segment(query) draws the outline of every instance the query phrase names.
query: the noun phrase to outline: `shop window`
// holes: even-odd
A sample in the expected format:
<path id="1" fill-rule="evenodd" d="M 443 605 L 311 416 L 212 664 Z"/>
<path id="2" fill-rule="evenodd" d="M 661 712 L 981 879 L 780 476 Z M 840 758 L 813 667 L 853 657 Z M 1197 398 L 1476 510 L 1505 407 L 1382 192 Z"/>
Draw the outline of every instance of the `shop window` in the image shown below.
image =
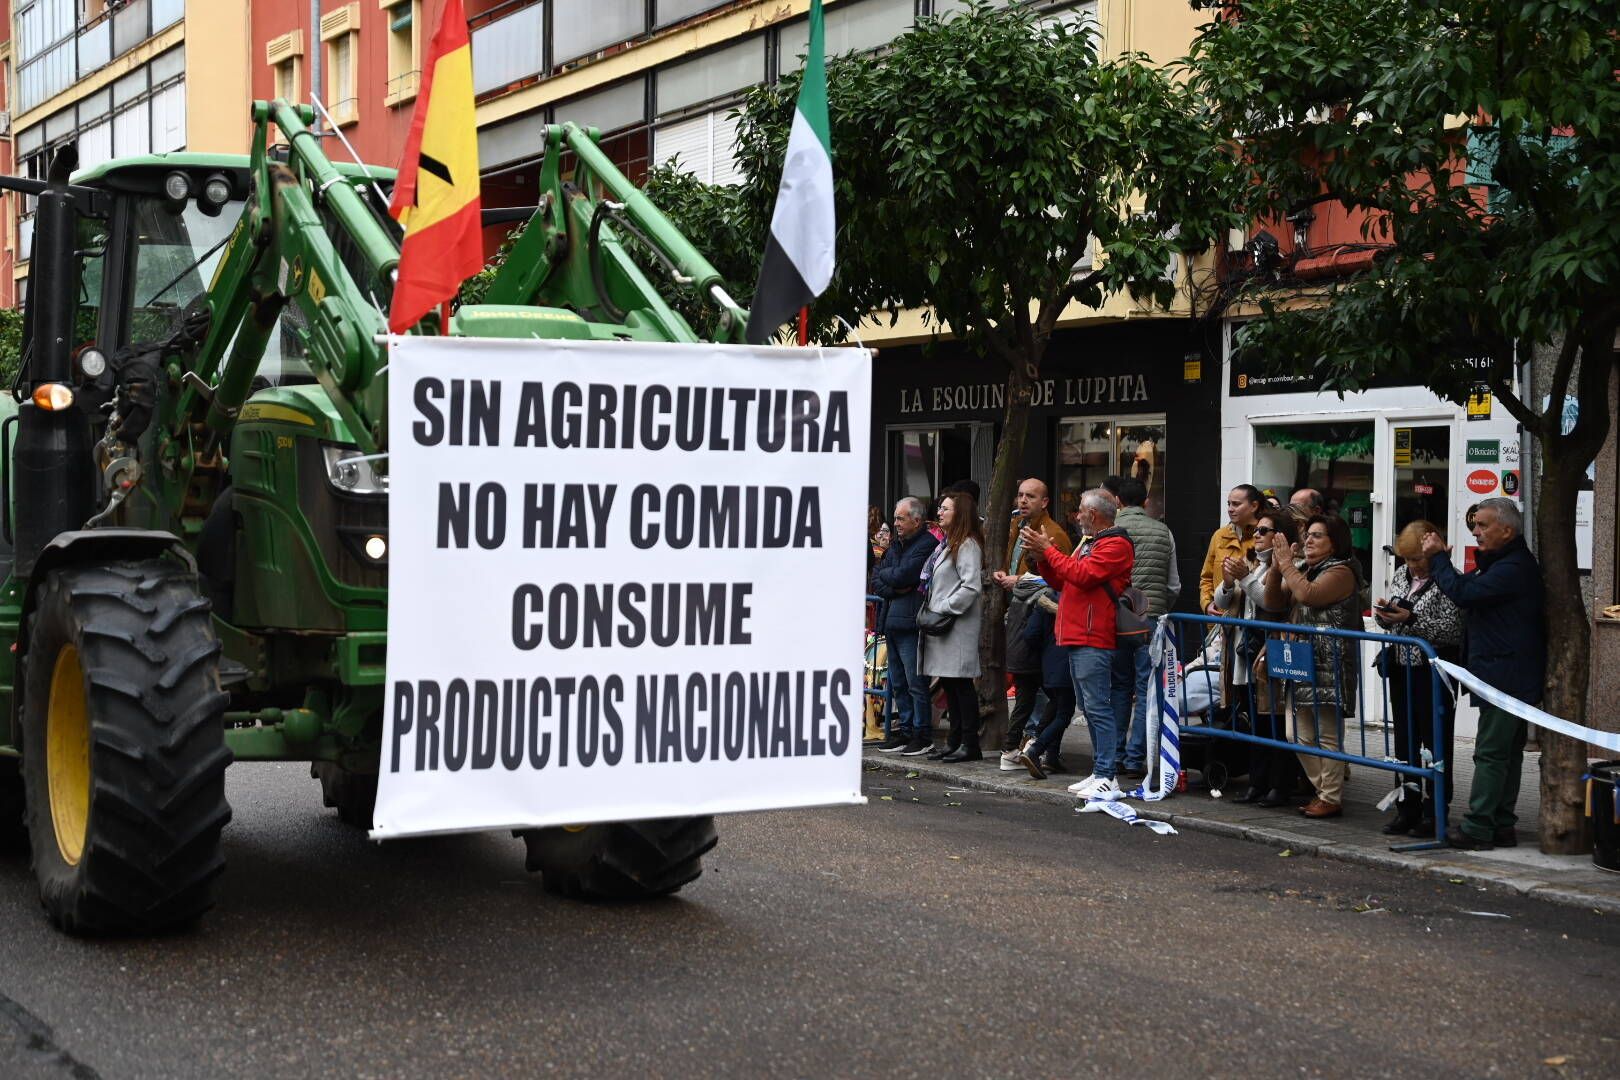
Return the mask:
<path id="1" fill-rule="evenodd" d="M 266 47 L 266 61 L 274 73 L 273 96 L 295 104 L 301 100 L 302 60 L 304 52 L 303 34 L 301 30 L 295 30 L 271 40 Z"/>
<path id="2" fill-rule="evenodd" d="M 351 3 L 321 16 L 320 23 L 322 45 L 325 51 L 325 107 L 335 125 L 344 126 L 358 121 L 359 114 L 357 90 L 358 34 L 360 23 L 357 3 Z"/>
<path id="3" fill-rule="evenodd" d="M 1371 420 L 1256 426 L 1254 485 L 1285 503 L 1298 488 L 1314 488 L 1323 494 L 1328 512 L 1343 517 L 1350 526 L 1353 546 L 1364 570 L 1372 568 L 1373 531 L 1371 494 L 1375 487 L 1374 426 Z"/>
<path id="4" fill-rule="evenodd" d="M 1055 496 L 1064 520 L 1069 520 L 1079 507 L 1080 496 L 1084 491 L 1096 488 L 1109 476 L 1134 477 L 1144 482 L 1150 498 L 1163 499 L 1167 457 L 1165 415 L 1152 415 L 1070 418 L 1059 421 L 1058 428 Z"/>
<path id="5" fill-rule="evenodd" d="M 420 46 L 421 0 L 378 0 L 388 24 L 388 77 L 384 101 L 387 107 L 396 107 L 414 100 L 419 89 L 420 73 Z"/>
<path id="6" fill-rule="evenodd" d="M 988 423 L 970 423 L 928 428 L 894 428 L 888 432 L 887 494 L 888 506 L 883 508 L 887 512 L 901 497 L 914 496 L 932 504 L 943 487 L 963 479 L 973 479 L 981 485 L 981 495 L 987 498 L 995 447 L 995 425 Z"/>

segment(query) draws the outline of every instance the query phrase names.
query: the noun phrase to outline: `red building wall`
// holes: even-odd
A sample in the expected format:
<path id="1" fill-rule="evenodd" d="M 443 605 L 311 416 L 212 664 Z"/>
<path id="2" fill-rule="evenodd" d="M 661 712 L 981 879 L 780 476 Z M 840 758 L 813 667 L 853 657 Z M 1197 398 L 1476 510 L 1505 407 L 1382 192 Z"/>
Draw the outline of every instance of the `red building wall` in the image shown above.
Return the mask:
<path id="1" fill-rule="evenodd" d="M 358 102 L 358 120 L 341 126 L 341 132 L 364 162 L 396 169 L 400 165 L 416 99 L 394 106 L 385 104 L 388 82 L 389 13 L 375 0 L 358 0 L 359 31 L 357 41 L 355 91 Z M 265 57 L 268 43 L 292 30 L 303 30 L 304 42 L 299 89 L 302 101 L 308 102 L 311 50 L 322 47 L 318 30 L 311 32 L 308 0 L 278 0 L 274 3 L 256 3 L 251 8 L 252 93 L 255 99 L 268 99 L 275 94 L 275 72 Z M 424 64 L 446 0 L 422 0 L 418 27 L 420 60 Z M 501 0 L 462 0 L 469 20 L 500 4 Z M 348 152 L 335 137 L 324 141 L 327 155 L 334 160 L 348 160 Z M 510 226 L 485 230 L 486 248 L 492 253 Z M 486 205 L 504 205 L 505 192 L 487 192 Z M 343 6 L 331 0 L 321 0 L 323 15 Z M 323 82 L 326 63 L 322 52 Z"/>

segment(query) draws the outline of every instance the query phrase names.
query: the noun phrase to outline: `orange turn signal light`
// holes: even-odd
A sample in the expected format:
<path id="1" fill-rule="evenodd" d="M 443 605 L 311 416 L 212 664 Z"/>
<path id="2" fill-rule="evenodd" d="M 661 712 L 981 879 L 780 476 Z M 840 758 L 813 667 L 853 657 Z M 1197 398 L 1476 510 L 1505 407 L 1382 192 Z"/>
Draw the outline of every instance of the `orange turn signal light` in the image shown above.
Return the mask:
<path id="1" fill-rule="evenodd" d="M 74 401 L 74 394 L 70 387 L 59 383 L 45 383 L 37 387 L 32 396 L 33 403 L 38 407 L 47 411 L 61 411 L 71 406 Z"/>

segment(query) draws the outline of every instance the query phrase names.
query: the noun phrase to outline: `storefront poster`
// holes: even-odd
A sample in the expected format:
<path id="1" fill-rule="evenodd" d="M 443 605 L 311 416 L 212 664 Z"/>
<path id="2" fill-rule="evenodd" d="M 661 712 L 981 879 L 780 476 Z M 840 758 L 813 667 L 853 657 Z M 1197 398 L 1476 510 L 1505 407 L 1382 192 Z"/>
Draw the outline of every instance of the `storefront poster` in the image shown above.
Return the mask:
<path id="1" fill-rule="evenodd" d="M 856 542 L 865 527 L 871 369 L 865 350 L 409 338 L 390 345 L 390 605 L 383 750 L 374 837 L 654 818 L 859 801 L 864 552 Z"/>
<path id="2" fill-rule="evenodd" d="M 1488 496 L 1494 494 L 1499 484 L 1497 472 L 1487 469 L 1476 469 L 1467 475 L 1465 482 L 1470 493 L 1476 496 Z"/>

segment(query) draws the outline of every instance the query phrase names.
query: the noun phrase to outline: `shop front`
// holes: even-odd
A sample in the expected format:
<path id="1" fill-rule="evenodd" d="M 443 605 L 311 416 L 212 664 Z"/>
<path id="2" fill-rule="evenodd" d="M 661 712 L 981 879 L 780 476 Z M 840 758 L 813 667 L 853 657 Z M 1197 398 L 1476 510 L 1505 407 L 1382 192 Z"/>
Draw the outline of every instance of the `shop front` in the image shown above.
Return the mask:
<path id="1" fill-rule="evenodd" d="M 1043 478 L 1053 492 L 1054 512 L 1073 513 L 1081 493 L 1111 475 L 1139 477 L 1177 537 L 1184 593 L 1196 608 L 1196 581 L 1206 539 L 1219 520 L 1221 500 L 1218 468 L 1219 354 L 1209 350 L 1205 329 L 1182 319 L 1165 319 L 1105 324 L 1057 332 L 1044 359 L 1019 475 Z M 1001 363 L 974 356 L 954 342 L 930 346 L 884 347 L 874 365 L 873 449 L 870 502 L 887 510 L 905 495 L 931 497 L 955 481 L 971 477 L 987 494 L 1005 407 L 1005 377 Z"/>
<path id="2" fill-rule="evenodd" d="M 1285 501 L 1300 487 L 1321 491 L 1331 511 L 1348 521 L 1357 554 L 1367 572 L 1372 596 L 1385 595 L 1396 562 L 1386 550 L 1407 524 L 1423 519 L 1437 525 L 1457 551 L 1460 566 L 1473 567 L 1474 545 L 1467 528 L 1468 511 L 1483 498 L 1505 496 L 1523 502 L 1520 429 L 1503 406 L 1486 394 L 1459 408 L 1420 386 L 1380 385 L 1345 396 L 1308 389 L 1308 379 L 1258 375 L 1227 360 L 1222 407 L 1223 476 L 1226 484 L 1251 483 Z"/>
<path id="3" fill-rule="evenodd" d="M 1477 549 L 1467 527 L 1468 511 L 1483 498 L 1505 496 L 1524 503 L 1521 467 L 1521 435 L 1516 421 L 1488 393 L 1460 408 L 1420 386 L 1377 384 L 1363 391 L 1340 396 L 1311 389 L 1308 378 L 1263 375 L 1232 362 L 1228 348 L 1222 392 L 1221 473 L 1226 487 L 1249 482 L 1285 501 L 1300 487 L 1321 491 L 1330 511 L 1343 517 L 1349 525 L 1356 554 L 1369 580 L 1365 600 L 1388 595 L 1397 560 L 1391 549 L 1401 529 L 1415 520 L 1430 521 L 1442 531 L 1460 567 L 1472 569 Z M 1458 732 L 1471 736 L 1476 715 L 1470 706 L 1458 712 Z"/>

